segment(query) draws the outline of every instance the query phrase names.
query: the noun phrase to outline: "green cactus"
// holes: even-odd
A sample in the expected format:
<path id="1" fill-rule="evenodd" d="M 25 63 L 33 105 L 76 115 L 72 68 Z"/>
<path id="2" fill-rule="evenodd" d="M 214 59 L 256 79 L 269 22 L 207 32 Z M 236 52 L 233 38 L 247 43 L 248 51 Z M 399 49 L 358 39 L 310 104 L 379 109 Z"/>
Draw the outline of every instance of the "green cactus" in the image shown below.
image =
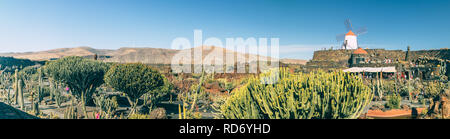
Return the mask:
<path id="1" fill-rule="evenodd" d="M 39 115 L 40 112 L 39 107 L 39 103 L 37 101 L 33 101 L 32 106 L 32 111 L 33 111 L 35 115 Z"/>
<path id="2" fill-rule="evenodd" d="M 6 70 L 1 70 L 3 71 L 0 71 L 1 78 L 0 81 L 0 85 L 3 97 L 5 102 L 9 105 L 11 105 L 13 99 L 10 93 L 11 93 L 11 86 L 10 88 L 11 84 L 12 86 L 11 73 L 7 72 L 4 71 Z"/>
<path id="3" fill-rule="evenodd" d="M 322 71 L 312 72 L 309 74 L 301 74 L 303 73 L 293 74 L 289 73 L 287 68 L 280 68 L 280 71 L 272 71 L 259 76 L 263 78 L 251 78 L 245 86 L 238 89 L 233 94 L 225 103 L 221 108 L 221 112 L 226 119 L 338 119 L 349 118 L 353 119 L 359 117 L 363 109 L 368 105 L 372 98 L 373 94 L 370 88 L 363 84 L 362 79 L 350 73 L 338 72 L 326 73 Z M 277 80 L 276 84 L 264 84 L 268 82 L 273 82 Z M 278 76 L 272 76 L 277 73 L 279 73 Z"/>
<path id="4" fill-rule="evenodd" d="M 18 103 L 18 97 L 19 99 L 18 94 L 18 69 L 15 70 L 14 79 L 14 86 L 13 84 L 14 92 L 14 104 L 17 105 Z"/>
<path id="5" fill-rule="evenodd" d="M 387 103 L 386 102 L 385 107 L 392 109 L 399 109 L 401 106 L 401 101 L 402 99 L 400 95 L 396 93 L 393 93 L 391 94 L 386 97 Z"/>
<path id="6" fill-rule="evenodd" d="M 108 119 L 113 117 L 118 107 L 119 107 L 116 96 L 115 96 L 111 98 L 106 98 L 108 97 L 104 94 L 99 95 L 101 96 L 94 97 L 94 102 L 98 109 L 100 110 L 100 114 L 105 116 L 103 116 L 103 117 Z"/>
<path id="7" fill-rule="evenodd" d="M 48 81 L 49 81 L 50 97 L 50 98 L 54 100 L 58 108 L 60 108 L 62 103 L 65 101 L 65 97 L 61 92 L 59 83 L 58 83 L 51 78 L 49 78 Z"/>
<path id="8" fill-rule="evenodd" d="M 75 107 L 75 100 L 72 96 L 72 104 L 65 109 L 64 114 L 64 119 L 76 119 L 78 118 L 78 114 L 77 107 Z"/>
<path id="9" fill-rule="evenodd" d="M 105 75 L 105 82 L 110 86 L 116 90 L 125 93 L 131 107 L 130 115 L 139 112 L 137 111 L 138 105 L 138 101 L 140 97 L 149 92 L 160 93 L 153 90 L 160 89 L 164 84 L 165 77 L 158 71 L 150 66 L 139 63 L 135 63 L 133 64 L 118 64 L 113 66 Z"/>
<path id="10" fill-rule="evenodd" d="M 201 90 L 202 85 L 205 80 L 205 73 L 203 70 L 202 75 L 200 79 L 200 81 L 195 91 L 194 98 L 190 109 L 191 113 L 193 111 L 196 104 L 197 99 L 199 94 Z"/>
<path id="11" fill-rule="evenodd" d="M 104 83 L 104 75 L 107 70 L 108 66 L 106 63 L 101 62 L 87 59 L 80 57 L 72 56 L 68 56 L 51 62 L 45 66 L 45 70 L 49 77 L 68 86 L 70 89 L 71 95 L 81 102 L 83 111 L 85 117 L 89 117 L 86 110 L 86 105 L 94 103 L 93 102 L 92 96 L 95 92 L 97 87 L 98 87 Z"/>
<path id="12" fill-rule="evenodd" d="M 20 107 L 23 111 L 25 108 L 24 104 L 23 89 L 23 82 L 20 78 L 18 81 L 17 87 L 18 85 L 18 98 Z"/>

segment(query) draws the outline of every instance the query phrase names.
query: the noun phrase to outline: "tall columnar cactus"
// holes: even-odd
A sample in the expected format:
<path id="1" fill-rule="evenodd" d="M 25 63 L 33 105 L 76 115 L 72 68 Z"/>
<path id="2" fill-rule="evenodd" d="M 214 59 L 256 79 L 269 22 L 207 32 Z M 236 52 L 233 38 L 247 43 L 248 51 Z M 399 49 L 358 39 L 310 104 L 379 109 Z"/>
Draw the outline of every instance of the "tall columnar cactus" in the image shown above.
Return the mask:
<path id="1" fill-rule="evenodd" d="M 70 106 L 66 108 L 64 112 L 64 119 L 75 119 L 79 118 L 77 116 L 77 108 L 73 106 Z"/>
<path id="2" fill-rule="evenodd" d="M 196 104 L 197 99 L 201 89 L 202 85 L 205 80 L 205 72 L 203 71 L 198 85 L 197 88 L 194 93 L 195 93 L 194 96 L 194 98 L 191 106 L 190 111 L 193 111 Z"/>
<path id="3" fill-rule="evenodd" d="M 40 69 L 42 68 L 38 69 L 38 88 L 39 96 L 42 95 L 43 91 L 43 87 L 44 89 L 43 84 L 42 73 L 42 69 Z M 38 100 L 41 101 L 41 100 L 42 99 Z"/>
<path id="4" fill-rule="evenodd" d="M 107 64 L 99 61 L 95 61 L 87 59 L 80 57 L 72 56 L 68 56 L 51 62 L 45 66 L 45 70 L 49 77 L 68 86 L 70 89 L 71 95 L 81 102 L 82 107 L 85 117 L 88 116 L 85 105 L 94 103 L 93 102 L 92 96 L 95 92 L 96 88 L 104 83 L 104 75 L 107 70 L 108 66 Z"/>
<path id="5" fill-rule="evenodd" d="M 269 80 L 279 80 L 274 84 L 263 84 L 259 78 L 251 78 L 246 85 L 240 88 L 222 105 L 221 112 L 225 118 L 230 119 L 330 119 L 355 118 L 359 117 L 363 110 L 370 102 L 373 96 L 371 89 L 364 84 L 361 78 L 349 73 L 345 73 L 341 71 L 337 72 L 327 73 L 320 71 L 307 74 L 290 74 L 287 68 L 281 68 L 277 78 L 263 78 Z M 272 72 L 261 75 L 261 77 L 269 77 L 276 72 Z"/>
<path id="6" fill-rule="evenodd" d="M 25 109 L 24 104 L 23 89 L 23 82 L 20 78 L 18 81 L 17 87 L 18 85 L 18 97 L 20 107 L 23 111 Z"/>
<path id="7" fill-rule="evenodd" d="M 58 108 L 60 108 L 62 103 L 63 103 L 65 97 L 64 96 L 59 89 L 59 83 L 57 83 L 52 79 L 50 77 L 49 82 L 49 86 L 51 98 L 54 100 Z"/>

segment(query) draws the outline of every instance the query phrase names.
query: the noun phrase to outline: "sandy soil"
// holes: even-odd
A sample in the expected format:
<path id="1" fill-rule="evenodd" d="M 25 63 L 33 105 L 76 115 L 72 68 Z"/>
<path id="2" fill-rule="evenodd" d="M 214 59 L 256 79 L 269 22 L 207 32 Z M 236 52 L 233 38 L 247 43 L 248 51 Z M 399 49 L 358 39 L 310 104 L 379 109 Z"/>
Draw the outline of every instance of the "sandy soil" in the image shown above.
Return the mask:
<path id="1" fill-rule="evenodd" d="M 394 109 L 392 110 L 385 111 L 379 110 L 369 110 L 366 116 L 371 117 L 397 117 L 402 116 L 411 115 L 412 111 L 411 109 L 406 110 L 402 109 Z M 420 113 L 426 108 L 417 108 L 418 112 L 419 113 Z"/>

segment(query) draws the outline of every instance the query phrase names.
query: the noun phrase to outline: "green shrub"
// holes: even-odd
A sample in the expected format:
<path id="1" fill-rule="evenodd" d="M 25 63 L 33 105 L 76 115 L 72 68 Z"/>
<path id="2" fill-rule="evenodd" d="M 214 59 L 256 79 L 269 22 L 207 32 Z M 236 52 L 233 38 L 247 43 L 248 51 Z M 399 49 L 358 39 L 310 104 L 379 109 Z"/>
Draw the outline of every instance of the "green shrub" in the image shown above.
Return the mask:
<path id="1" fill-rule="evenodd" d="M 401 102 L 402 98 L 401 95 L 394 93 L 391 94 L 386 97 L 386 99 L 387 101 L 385 105 L 386 108 L 395 109 L 399 109 L 401 106 Z"/>
<path id="2" fill-rule="evenodd" d="M 167 99 L 168 94 L 174 93 L 174 87 L 172 83 L 166 78 L 163 78 L 164 82 L 164 85 L 157 88 L 145 94 L 144 95 L 144 105 L 148 107 L 150 112 L 151 110 L 152 112 L 153 107 L 156 107 L 154 106 L 162 101 L 162 100 Z"/>
<path id="3" fill-rule="evenodd" d="M 357 118 L 372 99 L 373 95 L 372 91 L 368 86 L 364 85 L 362 79 L 352 74 L 341 72 L 326 73 L 322 71 L 312 72 L 309 74 L 290 74 L 286 68 L 281 68 L 278 75 L 274 78 L 269 79 L 264 81 L 273 81 L 276 77 L 279 80 L 274 84 L 263 84 L 259 78 L 250 78 L 247 84 L 232 93 L 221 109 L 224 118 L 229 119 L 330 119 L 353 118 Z M 261 77 L 271 77 L 274 72 L 261 75 Z"/>
<path id="4" fill-rule="evenodd" d="M 381 84 L 385 93 L 389 94 L 390 93 L 396 93 L 395 81 L 393 80 L 383 80 L 383 84 Z M 376 86 L 376 83 L 375 84 Z"/>
<path id="5" fill-rule="evenodd" d="M 153 91 L 154 94 L 159 92 L 154 90 L 159 88 L 164 85 L 164 76 L 162 75 L 156 70 L 147 65 L 136 63 L 134 64 L 119 64 L 115 65 L 106 73 L 105 78 L 106 83 L 113 88 L 118 91 L 125 93 L 128 100 L 131 106 L 131 114 L 136 113 L 137 104 L 140 97 L 145 94 Z"/>

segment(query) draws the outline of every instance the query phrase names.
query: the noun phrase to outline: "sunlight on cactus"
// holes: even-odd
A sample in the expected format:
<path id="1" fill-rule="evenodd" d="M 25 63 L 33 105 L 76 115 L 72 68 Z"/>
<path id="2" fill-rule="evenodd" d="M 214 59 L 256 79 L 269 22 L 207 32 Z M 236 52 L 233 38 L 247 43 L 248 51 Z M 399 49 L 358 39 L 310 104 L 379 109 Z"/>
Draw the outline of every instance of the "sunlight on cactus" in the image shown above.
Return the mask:
<path id="1" fill-rule="evenodd" d="M 262 84 L 258 78 L 251 78 L 247 84 L 243 87 L 234 92 L 232 96 L 225 102 L 221 109 L 224 118 L 229 119 L 340 119 L 347 118 L 354 119 L 359 117 L 363 110 L 369 103 L 373 96 L 371 89 L 363 83 L 362 79 L 352 74 L 341 72 L 337 72 L 327 73 L 322 71 L 312 72 L 309 74 L 295 74 L 289 73 L 287 68 L 281 68 L 277 77 L 279 81 L 275 84 Z M 274 73 L 267 73 L 260 76 L 269 76 Z"/>

